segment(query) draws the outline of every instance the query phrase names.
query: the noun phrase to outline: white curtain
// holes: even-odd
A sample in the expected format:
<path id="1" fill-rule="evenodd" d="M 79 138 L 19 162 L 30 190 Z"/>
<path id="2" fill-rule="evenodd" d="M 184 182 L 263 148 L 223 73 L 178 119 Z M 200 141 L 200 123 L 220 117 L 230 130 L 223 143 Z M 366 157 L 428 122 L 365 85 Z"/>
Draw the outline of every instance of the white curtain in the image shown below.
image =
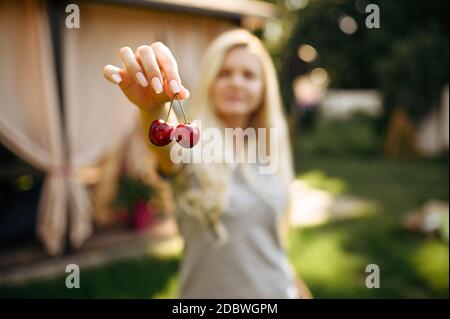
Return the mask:
<path id="1" fill-rule="evenodd" d="M 197 80 L 197 70 L 202 54 L 209 43 L 216 35 L 234 26 L 225 20 L 194 15 L 190 16 L 132 7 L 98 5 L 80 3 L 80 29 L 62 29 L 63 97 L 68 149 L 67 160 L 65 157 L 53 59 L 51 39 L 46 9 L 42 1 L 24 1 L 16 2 L 0 0 L 0 137 L 2 142 L 20 157 L 47 173 L 40 201 L 38 216 L 38 234 L 50 254 L 55 255 L 63 251 L 67 225 L 71 225 L 69 233 L 72 246 L 78 247 L 92 234 L 92 202 L 86 182 L 80 177 L 84 168 L 95 165 L 108 153 L 124 141 L 137 123 L 137 111 L 123 95 L 117 87 L 104 80 L 102 73 L 103 66 L 110 63 L 120 65 L 117 53 L 120 47 L 127 45 L 135 49 L 142 44 L 149 44 L 155 41 L 163 41 L 171 48 L 177 59 L 184 84 L 192 90 Z"/>
<path id="2" fill-rule="evenodd" d="M 65 121 L 67 125 L 67 139 L 71 166 L 75 172 L 81 173 L 84 168 L 95 166 L 107 154 L 123 143 L 125 138 L 137 123 L 137 110 L 132 107 L 117 87 L 112 85 L 103 78 L 102 70 L 104 65 L 116 55 L 116 51 L 100 39 L 103 32 L 108 30 L 108 39 L 114 39 L 114 31 L 110 30 L 111 22 L 105 25 L 106 20 L 92 12 L 89 6 L 80 6 L 82 26 L 78 29 L 64 29 L 63 40 L 63 92 L 65 112 Z M 79 247 L 92 234 L 92 226 L 93 204 L 88 186 L 81 178 L 71 180 L 69 191 L 71 196 L 70 207 L 71 242 L 74 247 Z"/>
<path id="3" fill-rule="evenodd" d="M 0 116 L 0 138 L 2 143 L 8 147 L 20 157 L 47 174 L 44 183 L 38 211 L 38 219 L 37 232 L 50 254 L 57 254 L 61 251 L 67 224 L 66 207 L 66 189 L 65 185 L 68 172 L 64 159 L 61 136 L 60 117 L 52 53 L 52 48 L 48 20 L 42 1 L 23 1 L 19 2 L 5 1 L 0 1 Z"/>

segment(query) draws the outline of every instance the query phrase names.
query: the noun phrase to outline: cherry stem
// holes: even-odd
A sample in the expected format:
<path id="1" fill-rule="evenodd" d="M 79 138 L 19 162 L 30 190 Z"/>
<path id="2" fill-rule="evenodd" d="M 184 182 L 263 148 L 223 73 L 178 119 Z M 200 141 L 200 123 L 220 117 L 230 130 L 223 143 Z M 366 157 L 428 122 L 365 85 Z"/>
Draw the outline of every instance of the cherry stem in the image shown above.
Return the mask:
<path id="1" fill-rule="evenodd" d="M 167 123 L 169 117 L 172 107 L 173 101 L 173 97 L 172 100 L 171 100 L 169 108 L 165 121 Z"/>
<path id="2" fill-rule="evenodd" d="M 185 115 L 184 109 L 178 97 L 178 93 L 173 96 L 176 97 L 181 110 L 184 118 L 184 122 L 187 123 L 186 114 Z M 173 102 L 173 99 L 172 100 Z"/>

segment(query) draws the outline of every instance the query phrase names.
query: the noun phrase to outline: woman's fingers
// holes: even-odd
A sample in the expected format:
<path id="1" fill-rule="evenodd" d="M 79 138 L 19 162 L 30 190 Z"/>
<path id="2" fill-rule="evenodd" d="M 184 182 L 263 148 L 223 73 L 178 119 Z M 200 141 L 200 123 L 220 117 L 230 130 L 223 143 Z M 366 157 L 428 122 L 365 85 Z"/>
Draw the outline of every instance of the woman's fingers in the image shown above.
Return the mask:
<path id="1" fill-rule="evenodd" d="M 149 85 L 148 81 L 144 74 L 143 70 L 138 62 L 134 53 L 129 47 L 122 47 L 119 52 L 119 57 L 123 64 L 128 74 L 133 77 L 138 84 L 145 88 Z"/>
<path id="2" fill-rule="evenodd" d="M 180 98 L 186 98 L 186 90 L 182 88 L 181 82 L 178 71 L 178 66 L 176 61 L 170 50 L 163 43 L 159 42 L 154 42 L 151 46 L 155 55 L 157 62 L 165 76 L 165 80 L 163 83 L 164 89 L 170 97 L 178 93 Z"/>
<path id="3" fill-rule="evenodd" d="M 163 91 L 163 79 L 156 59 L 155 54 L 150 46 L 144 45 L 137 48 L 136 54 L 141 63 L 147 77 L 150 81 L 152 87 L 154 91 L 158 94 Z"/>
<path id="4" fill-rule="evenodd" d="M 106 65 L 103 70 L 104 77 L 109 81 L 120 86 L 121 89 L 125 90 L 130 87 L 130 86 L 135 84 L 135 79 L 130 76 L 127 72 L 127 71 L 116 66 L 112 65 Z"/>
<path id="5" fill-rule="evenodd" d="M 185 99 L 189 98 L 190 94 L 190 93 L 182 84 L 181 88 L 181 92 L 179 94 L 180 99 Z"/>
<path id="6" fill-rule="evenodd" d="M 124 70 L 112 65 L 105 66 L 104 71 L 105 78 L 111 82 L 117 84 L 123 89 L 130 87 L 134 82 L 146 89 L 150 85 L 152 90 L 158 94 L 163 92 L 169 97 L 174 97 L 175 93 L 181 99 L 187 99 L 190 95 L 189 91 L 181 84 L 181 80 L 178 71 L 178 65 L 170 50 L 165 45 L 160 42 L 156 42 L 149 46 L 145 45 L 141 46 L 136 50 L 136 54 L 128 47 L 122 47 L 119 52 L 119 57 L 124 66 Z"/>
<path id="7" fill-rule="evenodd" d="M 120 68 L 117 67 L 112 65 L 106 65 L 103 70 L 104 77 L 109 81 L 115 84 L 120 84 L 122 81 L 123 80 L 121 75 L 120 72 Z"/>

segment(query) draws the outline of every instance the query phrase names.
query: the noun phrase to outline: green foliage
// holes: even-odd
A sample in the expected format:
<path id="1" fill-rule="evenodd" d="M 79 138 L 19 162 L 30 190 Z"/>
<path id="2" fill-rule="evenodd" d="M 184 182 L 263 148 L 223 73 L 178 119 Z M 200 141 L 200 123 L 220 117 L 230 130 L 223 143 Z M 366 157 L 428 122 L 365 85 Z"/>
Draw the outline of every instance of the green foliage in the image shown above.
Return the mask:
<path id="1" fill-rule="evenodd" d="M 362 114 L 355 114 L 349 119 L 329 119 L 322 117 L 317 118 L 314 129 L 300 136 L 297 145 L 297 152 L 313 156 L 354 157 L 370 157 L 382 153 L 382 140 L 376 131 L 376 123 L 374 119 Z"/>
<path id="2" fill-rule="evenodd" d="M 383 59 L 376 61 L 376 72 L 378 81 L 385 98 L 385 106 L 389 111 L 398 106 L 404 107 L 412 119 L 420 119 L 427 114 L 430 108 L 440 101 L 443 86 L 448 82 L 448 39 L 438 33 L 420 32 L 411 36 L 399 40 L 393 43 L 391 52 Z"/>
<path id="3" fill-rule="evenodd" d="M 137 202 L 142 200 L 147 201 L 151 199 L 155 192 L 154 188 L 140 180 L 129 176 L 121 176 L 119 181 L 118 192 L 115 199 L 113 203 L 113 207 L 117 209 L 125 209 L 130 212 L 132 211 L 134 207 Z"/>
<path id="4" fill-rule="evenodd" d="M 428 113 L 438 103 L 443 86 L 448 82 L 448 61 L 449 57 L 448 44 L 448 1 L 433 1 L 413 2 L 406 0 L 374 0 L 370 1 L 340 0 L 331 1 L 325 0 L 310 1 L 304 9 L 298 11 L 298 16 L 290 37 L 281 50 L 275 52 L 274 58 L 284 62 L 281 70 L 282 91 L 285 104 L 291 106 L 293 99 L 291 87 L 293 79 L 299 75 L 307 73 L 317 67 L 324 67 L 330 75 L 331 87 L 347 89 L 379 88 L 385 97 L 386 107 L 385 117 L 388 118 L 393 108 L 397 106 L 405 106 L 413 119 L 418 120 Z M 377 4 L 380 9 L 380 29 L 368 29 L 365 25 L 366 16 L 365 7 L 369 3 Z M 311 63 L 302 62 L 297 55 L 297 48 L 303 44 L 310 44 L 318 51 L 318 57 Z M 359 27 L 354 34 L 344 34 L 339 27 L 339 20 L 343 15 L 351 16 Z"/>

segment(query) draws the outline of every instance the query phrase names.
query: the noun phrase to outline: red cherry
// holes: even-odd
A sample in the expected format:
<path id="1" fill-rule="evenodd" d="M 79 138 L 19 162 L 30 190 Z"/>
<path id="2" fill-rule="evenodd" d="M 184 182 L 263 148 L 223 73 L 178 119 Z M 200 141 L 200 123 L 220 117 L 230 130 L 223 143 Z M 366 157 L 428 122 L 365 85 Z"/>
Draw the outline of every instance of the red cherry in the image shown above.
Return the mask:
<path id="1" fill-rule="evenodd" d="M 188 122 L 187 123 L 183 123 L 178 125 L 175 129 L 173 133 L 176 140 L 178 144 L 184 148 L 191 148 L 197 144 L 200 138 L 200 130 L 198 126 L 194 123 Z"/>
<path id="2" fill-rule="evenodd" d="M 164 146 L 170 143 L 172 139 L 172 133 L 174 129 L 173 125 L 168 124 L 164 121 L 160 119 L 158 119 L 153 121 L 149 129 L 149 138 L 152 143 L 157 146 Z"/>

